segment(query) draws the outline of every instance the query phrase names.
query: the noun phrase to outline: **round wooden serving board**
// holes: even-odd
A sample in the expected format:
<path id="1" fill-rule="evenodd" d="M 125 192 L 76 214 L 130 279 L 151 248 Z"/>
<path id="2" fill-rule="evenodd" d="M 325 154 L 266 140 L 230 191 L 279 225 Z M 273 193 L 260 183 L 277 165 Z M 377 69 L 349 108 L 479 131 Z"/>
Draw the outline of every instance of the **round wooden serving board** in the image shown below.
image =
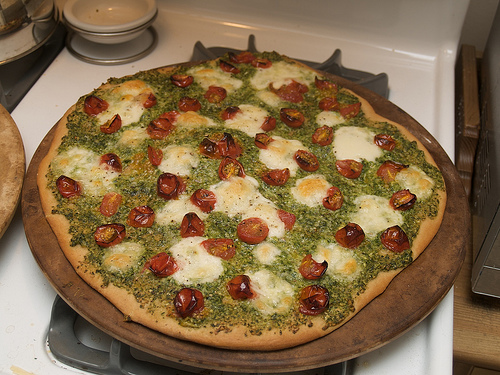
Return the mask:
<path id="1" fill-rule="evenodd" d="M 14 215 L 21 193 L 24 178 L 26 163 L 23 142 L 17 126 L 8 112 L 1 104 L 0 107 L 0 159 L 2 163 L 2 172 L 0 178 L 0 238 L 4 234 Z"/>
<path id="2" fill-rule="evenodd" d="M 225 350 L 178 340 L 156 332 L 136 323 L 124 321 L 123 314 L 79 277 L 63 254 L 42 210 L 36 180 L 39 163 L 46 154 L 53 136 L 53 129 L 47 135 L 34 155 L 28 170 L 22 196 L 23 217 L 27 239 L 34 255 L 42 270 L 62 298 L 78 313 L 101 330 L 131 346 L 164 359 L 200 368 L 239 372 L 284 372 L 318 368 L 350 359 L 378 348 L 398 337 L 421 321 L 436 307 L 452 286 L 464 260 L 466 247 L 470 234 L 470 215 L 466 196 L 455 167 L 445 152 L 431 134 L 401 109 L 380 96 L 360 86 L 338 77 L 330 77 L 340 84 L 368 100 L 379 114 L 404 126 L 419 139 L 435 159 L 444 176 L 447 189 L 448 200 L 441 228 L 427 249 L 406 269 L 393 280 L 384 293 L 371 302 L 352 319 L 329 335 L 298 347 L 270 352 Z"/>

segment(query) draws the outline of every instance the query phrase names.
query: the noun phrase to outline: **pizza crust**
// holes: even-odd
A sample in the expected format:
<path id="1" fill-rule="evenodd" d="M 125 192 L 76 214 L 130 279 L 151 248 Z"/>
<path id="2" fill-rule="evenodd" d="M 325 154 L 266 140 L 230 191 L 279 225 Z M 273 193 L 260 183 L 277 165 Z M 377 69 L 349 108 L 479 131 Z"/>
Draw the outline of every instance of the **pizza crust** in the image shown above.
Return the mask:
<path id="1" fill-rule="evenodd" d="M 57 150 L 68 130 L 66 126 L 68 116 L 75 110 L 76 105 L 69 109 L 55 127 L 53 141 L 47 154 L 40 164 L 37 179 L 42 206 L 48 221 L 66 257 L 78 274 L 84 281 L 110 301 L 114 306 L 124 314 L 124 319 L 138 323 L 172 337 L 215 347 L 234 350 L 277 350 L 302 344 L 326 335 L 343 325 L 353 317 L 364 307 L 384 291 L 390 283 L 403 268 L 381 273 L 367 284 L 366 288 L 362 294 L 353 296 L 354 301 L 353 310 L 340 324 L 326 328 L 321 316 L 310 317 L 308 325 L 294 331 L 273 329 L 264 331 L 259 335 L 252 335 L 245 326 L 238 326 L 216 332 L 211 328 L 204 327 L 194 328 L 181 325 L 177 319 L 163 316 L 159 310 L 152 315 L 146 306 L 140 305 L 132 294 L 112 284 L 104 285 L 104 281 L 97 271 L 84 262 L 88 250 L 81 246 L 71 247 L 70 222 L 63 216 L 51 212 L 58 205 L 46 176 L 51 162 L 57 154 Z M 446 194 L 443 190 L 439 194 L 439 206 L 437 216 L 433 219 L 427 219 L 422 223 L 418 234 L 412 244 L 413 259 L 417 258 L 432 240 L 442 221 L 446 204 Z M 396 126 L 406 138 L 416 141 L 420 149 L 424 151 L 427 161 L 436 167 L 436 164 L 430 154 L 420 141 L 403 126 L 378 115 L 368 101 L 354 93 L 362 103 L 363 112 L 372 120 L 388 122 Z M 173 68 L 159 68 L 160 73 L 168 74 Z"/>

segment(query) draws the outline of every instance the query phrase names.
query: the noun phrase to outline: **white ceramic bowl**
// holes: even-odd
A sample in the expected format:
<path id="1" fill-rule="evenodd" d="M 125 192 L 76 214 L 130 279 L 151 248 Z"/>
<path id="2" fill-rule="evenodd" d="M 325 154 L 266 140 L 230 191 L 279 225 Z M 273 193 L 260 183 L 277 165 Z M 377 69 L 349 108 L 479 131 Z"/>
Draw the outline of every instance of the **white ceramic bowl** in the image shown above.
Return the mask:
<path id="1" fill-rule="evenodd" d="M 74 31 L 78 33 L 83 37 L 93 42 L 105 44 L 116 44 L 126 42 L 136 38 L 150 26 L 156 17 L 157 13 L 157 6 L 155 0 L 67 0 L 63 9 L 63 15 L 67 26 Z"/>

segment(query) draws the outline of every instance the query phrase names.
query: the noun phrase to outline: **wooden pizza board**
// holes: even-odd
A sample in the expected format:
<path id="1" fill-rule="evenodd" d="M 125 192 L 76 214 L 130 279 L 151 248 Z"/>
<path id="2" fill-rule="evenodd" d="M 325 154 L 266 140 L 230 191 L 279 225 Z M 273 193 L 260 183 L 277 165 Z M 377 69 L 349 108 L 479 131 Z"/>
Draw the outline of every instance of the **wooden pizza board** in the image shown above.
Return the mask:
<path id="1" fill-rule="evenodd" d="M 25 172 L 26 163 L 23 142 L 17 126 L 8 112 L 1 104 L 0 107 L 0 159 L 2 163 L 2 172 L 0 176 L 0 239 L 7 229 L 13 217 L 20 198 Z"/>
<path id="2" fill-rule="evenodd" d="M 23 218 L 27 238 L 34 256 L 45 275 L 62 298 L 79 314 L 102 331 L 133 347 L 166 360 L 201 368 L 226 371 L 255 373 L 297 371 L 322 367 L 348 360 L 378 348 L 400 336 L 428 316 L 444 297 L 454 283 L 465 257 L 465 251 L 470 235 L 470 216 L 467 199 L 455 166 L 432 135 L 401 109 L 375 93 L 344 79 L 331 76 L 335 81 L 368 100 L 379 114 L 404 126 L 419 139 L 432 155 L 442 172 L 446 183 L 448 199 L 442 225 L 436 236 L 420 257 L 392 281 L 384 293 L 370 303 L 347 323 L 327 336 L 297 347 L 270 352 L 260 351 L 235 351 L 205 346 L 172 338 L 135 323 L 124 321 L 123 314 L 79 277 L 66 259 L 43 213 L 36 183 L 36 176 L 39 164 L 47 152 L 53 136 L 54 128 L 50 131 L 41 143 L 29 166 L 22 195 Z"/>

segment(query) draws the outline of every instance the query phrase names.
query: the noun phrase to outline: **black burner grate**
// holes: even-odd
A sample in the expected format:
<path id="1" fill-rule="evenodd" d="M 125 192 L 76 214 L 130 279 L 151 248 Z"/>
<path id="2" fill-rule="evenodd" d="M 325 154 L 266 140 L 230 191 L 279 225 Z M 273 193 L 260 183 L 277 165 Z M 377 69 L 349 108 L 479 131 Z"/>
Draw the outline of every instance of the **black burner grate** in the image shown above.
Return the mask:
<path id="1" fill-rule="evenodd" d="M 295 59 L 314 69 L 342 77 L 371 90 L 387 99 L 389 94 L 388 77 L 386 73 L 373 74 L 373 73 L 350 69 L 343 66 L 341 62 L 341 49 L 336 49 L 329 59 L 321 63 L 306 61 L 307 60 Z M 192 61 L 197 61 L 201 60 L 214 59 L 222 56 L 228 52 L 240 53 L 242 50 L 223 47 L 205 47 L 199 40 L 195 45 L 193 51 Z M 246 51 L 257 53 L 255 35 L 250 35 L 248 41 L 248 46 Z"/>

